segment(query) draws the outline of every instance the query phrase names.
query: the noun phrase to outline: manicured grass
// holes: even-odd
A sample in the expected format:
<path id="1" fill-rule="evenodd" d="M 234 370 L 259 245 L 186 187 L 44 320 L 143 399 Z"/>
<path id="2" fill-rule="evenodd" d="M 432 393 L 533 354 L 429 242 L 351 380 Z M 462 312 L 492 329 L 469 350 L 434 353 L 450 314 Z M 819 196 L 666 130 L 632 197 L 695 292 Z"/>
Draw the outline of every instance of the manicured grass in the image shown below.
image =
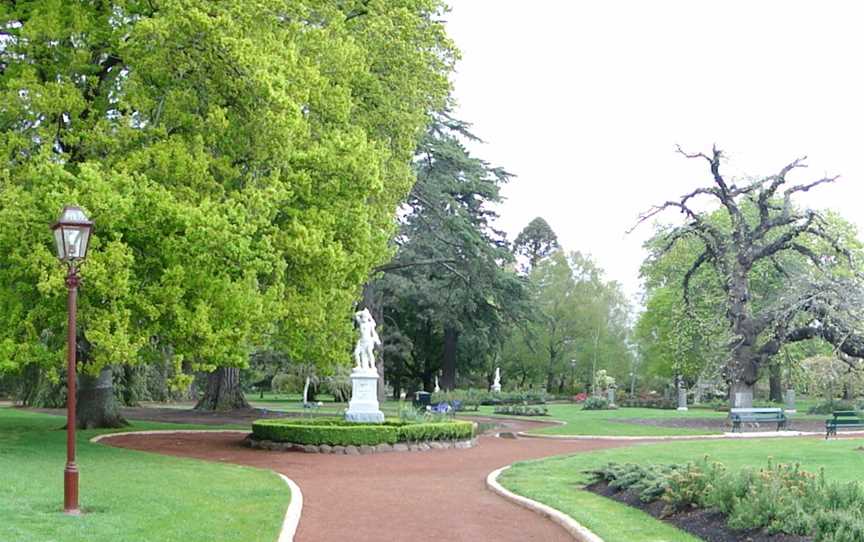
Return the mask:
<path id="1" fill-rule="evenodd" d="M 840 481 L 853 480 L 864 480 L 864 452 L 857 450 L 864 442 L 859 439 L 826 440 L 810 438 L 785 438 L 781 439 L 764 439 L 680 442 L 642 445 L 519 463 L 504 473 L 499 481 L 512 491 L 552 506 L 568 514 L 609 542 L 628 542 L 634 540 L 649 542 L 661 542 L 693 541 L 692 537 L 638 510 L 580 489 L 590 478 L 583 472 L 613 462 L 648 464 L 684 463 L 707 455 L 733 469 L 748 466 L 756 468 L 767 465 L 769 459 L 777 463 L 800 463 L 805 470 L 817 472 L 824 467 L 826 478 Z"/>
<path id="2" fill-rule="evenodd" d="M 533 421 L 553 420 L 565 422 L 566 425 L 558 425 L 534 431 L 532 433 L 571 435 L 619 435 L 642 436 L 687 435 L 718 433 L 709 429 L 702 429 L 667 427 L 622 422 L 615 420 L 636 419 L 714 418 L 723 419 L 727 414 L 710 410 L 692 410 L 684 412 L 669 410 L 638 408 L 622 408 L 615 410 L 582 410 L 581 405 L 569 404 L 553 404 L 548 405 L 549 417 L 531 417 Z M 485 415 L 493 415 L 494 407 L 482 406 L 479 412 Z"/>
<path id="3" fill-rule="evenodd" d="M 651 419 L 649 420 L 711 418 L 721 420 L 726 419 L 729 413 L 716 411 L 709 409 L 692 409 L 684 411 L 642 408 L 620 408 L 616 410 L 582 410 L 581 405 L 564 403 L 552 403 L 548 405 L 549 416 L 529 418 L 535 421 L 563 421 L 566 425 L 557 425 L 530 432 L 540 434 L 575 435 L 621 436 L 663 436 L 716 434 L 724 432 L 719 429 L 702 428 L 668 427 L 635 423 L 625 423 L 626 419 Z M 826 416 L 809 416 L 802 414 L 794 414 L 791 419 L 814 419 L 823 420 Z M 480 408 L 480 414 L 494 416 L 494 407 L 484 406 Z"/>
<path id="4" fill-rule="evenodd" d="M 220 464 L 120 449 L 88 442 L 94 435 L 116 430 L 80 431 L 77 441 L 81 481 L 80 502 L 85 514 L 80 517 L 67 517 L 61 513 L 63 497 L 63 470 L 65 463 L 65 431 L 59 430 L 64 424 L 64 418 L 0 407 L 0 540 L 22 542 L 175 541 L 179 542 L 210 541 L 276 541 L 290 497 L 287 486 L 273 472 L 227 464 Z M 195 428 L 202 427 L 138 422 L 127 430 Z"/>
<path id="5" fill-rule="evenodd" d="M 302 396 L 298 394 L 276 394 L 266 391 L 262 399 L 259 394 L 247 394 L 247 399 L 253 407 L 285 412 L 309 412 L 341 415 L 348 406 L 348 402 L 334 402 L 331 396 L 322 394 L 316 397 L 316 402 L 322 402 L 321 406 L 311 410 L 303 407 Z M 379 407 L 385 415 L 392 416 L 398 415 L 400 401 L 385 400 Z"/>

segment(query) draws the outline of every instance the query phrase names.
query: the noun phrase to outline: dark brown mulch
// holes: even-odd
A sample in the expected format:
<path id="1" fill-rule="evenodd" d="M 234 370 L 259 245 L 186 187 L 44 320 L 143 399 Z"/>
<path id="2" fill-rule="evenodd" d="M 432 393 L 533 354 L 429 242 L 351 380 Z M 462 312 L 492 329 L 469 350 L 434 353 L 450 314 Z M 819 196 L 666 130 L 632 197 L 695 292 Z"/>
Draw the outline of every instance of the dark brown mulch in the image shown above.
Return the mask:
<path id="1" fill-rule="evenodd" d="M 612 419 L 608 421 L 616 423 L 647 425 L 661 427 L 704 429 L 723 431 L 731 431 L 731 424 L 726 418 L 703 418 L 682 417 L 678 418 L 653 419 L 635 418 Z M 800 431 L 825 432 L 825 420 L 812 420 L 792 419 L 787 425 L 787 430 Z M 752 424 L 748 423 L 744 425 L 744 432 L 753 431 L 774 431 L 777 427 L 776 423 Z"/>
<path id="2" fill-rule="evenodd" d="M 707 542 L 812 542 L 812 538 L 795 535 L 781 534 L 768 534 L 761 531 L 748 530 L 744 531 L 736 531 L 731 529 L 727 526 L 725 516 L 715 511 L 698 509 L 680 512 L 665 516 L 663 514 L 665 506 L 663 502 L 658 500 L 650 503 L 645 503 L 640 500 L 638 494 L 633 491 L 623 491 L 610 487 L 605 480 L 588 485 L 585 489 L 599 495 L 610 498 L 641 510 L 656 518 L 672 524 L 681 529 Z"/>

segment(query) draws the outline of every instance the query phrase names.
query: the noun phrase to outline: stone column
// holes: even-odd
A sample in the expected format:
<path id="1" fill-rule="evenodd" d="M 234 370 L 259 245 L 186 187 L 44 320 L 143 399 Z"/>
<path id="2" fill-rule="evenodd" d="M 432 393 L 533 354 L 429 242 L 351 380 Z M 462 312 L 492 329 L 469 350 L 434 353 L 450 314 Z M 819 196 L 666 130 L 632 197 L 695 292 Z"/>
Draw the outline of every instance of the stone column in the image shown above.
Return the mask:
<path id="1" fill-rule="evenodd" d="M 787 389 L 785 396 L 785 405 L 786 403 L 785 411 L 791 413 L 796 413 L 796 395 L 794 389 Z"/>
<path id="2" fill-rule="evenodd" d="M 677 398 L 678 404 L 677 411 L 688 411 L 687 402 L 687 390 L 684 384 L 683 379 L 679 377 L 677 385 Z"/>

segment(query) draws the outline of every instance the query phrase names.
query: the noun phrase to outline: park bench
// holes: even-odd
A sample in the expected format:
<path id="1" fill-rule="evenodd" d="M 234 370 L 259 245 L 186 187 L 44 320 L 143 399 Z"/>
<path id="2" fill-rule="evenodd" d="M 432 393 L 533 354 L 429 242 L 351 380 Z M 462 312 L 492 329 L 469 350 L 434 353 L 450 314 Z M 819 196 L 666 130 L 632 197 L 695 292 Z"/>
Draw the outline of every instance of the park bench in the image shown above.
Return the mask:
<path id="1" fill-rule="evenodd" d="M 862 419 L 857 411 L 851 410 L 853 411 L 834 411 L 832 419 L 826 419 L 826 440 L 832 435 L 836 437 L 838 428 L 860 428 L 864 427 L 864 419 Z"/>
<path id="2" fill-rule="evenodd" d="M 421 392 L 416 392 L 415 397 L 413 401 L 413 405 L 417 408 L 424 409 L 431 405 L 431 394 L 427 392 Z"/>
<path id="3" fill-rule="evenodd" d="M 302 403 L 304 415 L 306 414 L 311 415 L 319 409 L 322 404 L 319 402 L 313 402 L 304 402 Z"/>
<path id="4" fill-rule="evenodd" d="M 741 432 L 742 423 L 777 423 L 777 430 L 786 429 L 787 421 L 785 414 L 781 408 L 732 408 L 729 415 L 732 422 L 732 432 Z"/>

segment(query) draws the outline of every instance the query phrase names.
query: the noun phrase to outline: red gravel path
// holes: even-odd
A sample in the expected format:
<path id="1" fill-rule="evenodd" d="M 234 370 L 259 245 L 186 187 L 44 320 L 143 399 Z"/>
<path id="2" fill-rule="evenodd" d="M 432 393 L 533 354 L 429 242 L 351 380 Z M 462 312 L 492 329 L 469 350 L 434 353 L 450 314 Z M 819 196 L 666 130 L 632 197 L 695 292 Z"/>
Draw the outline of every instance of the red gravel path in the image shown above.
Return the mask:
<path id="1" fill-rule="evenodd" d="M 485 479 L 489 472 L 518 460 L 635 444 L 631 442 L 594 440 L 588 441 L 566 441 L 546 439 L 505 439 L 483 435 L 477 448 L 465 450 L 456 449 L 352 456 L 254 450 L 241 446 L 242 437 L 236 434 L 190 434 L 164 435 L 125 435 L 106 440 L 110 445 L 165 454 L 228 462 L 270 469 L 283 473 L 298 483 L 304 495 L 304 505 L 296 541 L 301 542 L 407 540 L 548 542 L 570 540 L 566 532 L 557 525 L 486 490 Z M 508 430 L 515 431 L 530 426 L 529 422 L 509 422 Z"/>

